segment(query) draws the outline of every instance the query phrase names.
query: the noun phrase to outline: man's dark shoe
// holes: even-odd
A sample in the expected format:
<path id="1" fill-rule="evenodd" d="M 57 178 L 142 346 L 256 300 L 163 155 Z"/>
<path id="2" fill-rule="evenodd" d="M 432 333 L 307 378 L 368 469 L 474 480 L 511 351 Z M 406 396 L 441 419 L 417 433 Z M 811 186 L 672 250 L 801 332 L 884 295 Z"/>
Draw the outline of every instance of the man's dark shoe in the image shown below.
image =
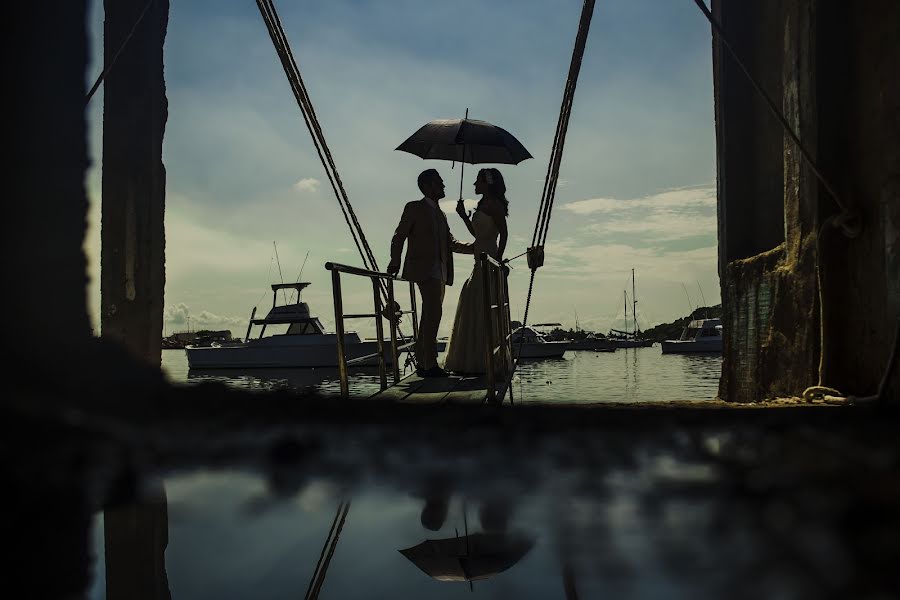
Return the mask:
<path id="1" fill-rule="evenodd" d="M 428 378 L 443 377 L 447 377 L 448 373 L 443 369 L 437 366 L 425 370 L 422 376 Z"/>

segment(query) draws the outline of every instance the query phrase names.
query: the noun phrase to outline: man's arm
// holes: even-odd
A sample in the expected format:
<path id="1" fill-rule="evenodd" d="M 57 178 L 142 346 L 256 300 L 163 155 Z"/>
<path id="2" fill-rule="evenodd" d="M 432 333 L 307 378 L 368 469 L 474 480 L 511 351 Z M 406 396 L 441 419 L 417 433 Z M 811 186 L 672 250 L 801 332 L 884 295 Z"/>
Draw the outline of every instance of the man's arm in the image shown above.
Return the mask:
<path id="1" fill-rule="evenodd" d="M 403 246 L 411 231 L 413 222 L 411 209 L 408 203 L 404 208 L 400 221 L 392 237 L 390 248 L 390 261 L 387 268 L 387 272 L 394 276 L 399 272 Z"/>
<path id="2" fill-rule="evenodd" d="M 452 234 L 448 231 L 450 241 L 451 251 L 456 253 L 465 254 L 474 254 L 474 242 L 470 243 L 466 243 L 458 241 Z"/>

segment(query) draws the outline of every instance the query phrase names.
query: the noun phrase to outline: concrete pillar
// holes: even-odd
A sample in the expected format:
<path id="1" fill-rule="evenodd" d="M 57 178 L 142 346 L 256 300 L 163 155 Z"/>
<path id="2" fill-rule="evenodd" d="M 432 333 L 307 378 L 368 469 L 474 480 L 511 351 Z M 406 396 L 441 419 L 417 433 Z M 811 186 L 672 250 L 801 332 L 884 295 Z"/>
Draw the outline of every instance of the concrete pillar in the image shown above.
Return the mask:
<path id="1" fill-rule="evenodd" d="M 776 103 L 846 207 L 859 213 L 864 227 L 855 238 L 822 224 L 841 211 L 772 114 L 760 115 L 761 100 L 750 101 L 740 89 L 747 80 L 719 45 L 714 47 L 720 250 L 725 345 L 720 397 L 727 400 L 751 401 L 780 396 L 796 396 L 819 381 L 819 358 L 823 356 L 822 383 L 850 396 L 876 393 L 888 358 L 900 308 L 900 90 L 896 74 L 900 65 L 900 3 L 888 0 L 857 4 L 794 0 L 735 3 L 719 0 L 713 5 L 735 47 Z M 783 228 L 780 244 L 773 233 L 779 221 Z M 818 259 L 822 278 L 821 295 L 815 268 Z M 896 374 L 891 393 L 897 394 Z"/>
<path id="2" fill-rule="evenodd" d="M 6 96 L 11 105 L 5 121 L 6 144 L 12 153 L 4 209 L 3 256 L 4 338 L 14 343 L 5 360 L 10 373 L 16 373 L 16 383 L 43 385 L 57 381 L 71 366 L 73 359 L 81 356 L 90 339 L 90 323 L 87 312 L 86 296 L 87 268 L 83 248 L 87 210 L 84 176 L 87 164 L 86 127 L 84 114 L 85 74 L 87 64 L 86 3 L 82 0 L 50 0 L 38 3 L 14 3 L 7 7 L 7 47 L 16 51 L 8 53 L 6 77 L 11 92 Z"/>
<path id="3" fill-rule="evenodd" d="M 137 357 L 153 365 L 160 365 L 165 269 L 164 209 L 165 205 L 165 169 L 162 162 L 162 146 L 167 114 L 167 102 L 163 72 L 163 48 L 168 20 L 169 0 L 154 0 L 136 29 L 135 24 L 147 5 L 147 0 L 105 0 L 104 51 L 107 66 L 122 48 L 104 83 L 101 284 L 101 332 L 103 336 L 120 341 Z M 133 37 L 122 47 L 123 43 L 134 27 Z"/>

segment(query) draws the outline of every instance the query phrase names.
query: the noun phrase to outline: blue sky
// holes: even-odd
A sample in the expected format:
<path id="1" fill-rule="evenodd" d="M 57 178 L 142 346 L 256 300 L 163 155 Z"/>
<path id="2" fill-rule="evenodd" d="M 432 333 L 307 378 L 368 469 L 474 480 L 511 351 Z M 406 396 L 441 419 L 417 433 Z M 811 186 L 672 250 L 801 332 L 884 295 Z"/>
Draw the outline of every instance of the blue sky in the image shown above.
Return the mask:
<path id="1" fill-rule="evenodd" d="M 596 6 L 572 113 L 548 241 L 547 266 L 539 271 L 529 320 L 573 324 L 602 331 L 623 325 L 622 289 L 630 289 L 632 267 L 637 271 L 639 324 L 644 328 L 688 313 L 683 283 L 697 304 L 700 284 L 708 304 L 719 302 L 715 216 L 715 142 L 710 27 L 690 0 L 599 0 Z M 300 1 L 275 4 L 348 193 L 382 268 L 387 264 L 390 237 L 405 203 L 419 197 L 415 177 L 423 168 L 438 168 L 448 185 L 445 206 L 454 236 L 469 237 L 452 208 L 459 189 L 459 168 L 392 150 L 430 119 L 469 116 L 496 123 L 514 134 L 535 157 L 516 166 L 498 165 L 506 180 L 510 202 L 510 256 L 524 251 L 532 235 L 581 7 L 581 1 Z M 167 239 L 166 332 L 197 327 L 229 328 L 241 336 L 253 305 L 265 310 L 272 298 L 267 285 L 279 281 L 272 248 L 276 241 L 284 280 L 294 280 L 308 251 L 303 279 L 313 283 L 303 297 L 330 328 L 333 323 L 330 278 L 324 262 L 361 263 L 254 1 L 248 0 L 172 0 L 164 60 L 169 110 L 163 157 L 167 170 Z M 99 232 L 102 87 L 89 107 L 93 167 L 88 175 L 91 229 L 85 244 L 92 282 L 89 301 L 95 322 L 99 305 Z M 95 0 L 89 24 L 94 40 L 94 64 L 87 78 L 91 84 L 101 69 L 103 10 Z M 509 281 L 514 315 L 523 312 L 529 272 L 520 258 Z M 345 286 L 348 307 L 362 307 L 372 294 L 363 283 Z M 442 334 L 448 333 L 461 284 L 448 288 Z M 466 165 L 463 196 L 471 198 L 476 168 Z M 471 269 L 467 256 L 455 266 L 460 284 Z"/>

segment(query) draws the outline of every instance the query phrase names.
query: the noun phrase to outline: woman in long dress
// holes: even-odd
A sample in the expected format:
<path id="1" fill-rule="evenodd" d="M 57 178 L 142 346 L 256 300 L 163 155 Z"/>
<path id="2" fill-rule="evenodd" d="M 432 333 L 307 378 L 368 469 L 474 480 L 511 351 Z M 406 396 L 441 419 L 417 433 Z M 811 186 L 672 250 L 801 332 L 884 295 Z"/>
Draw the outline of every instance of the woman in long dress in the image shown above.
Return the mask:
<path id="1" fill-rule="evenodd" d="M 505 196 L 506 188 L 502 175 L 497 169 L 489 168 L 479 170 L 474 186 L 476 194 L 480 194 L 481 198 L 470 219 L 461 200 L 457 204 L 457 212 L 474 238 L 474 242 L 454 245 L 454 252 L 475 254 L 473 271 L 463 285 L 459 298 L 452 331 L 448 344 L 444 369 L 461 374 L 482 374 L 486 372 L 486 346 L 488 331 L 484 313 L 483 282 L 482 268 L 478 258 L 483 251 L 498 261 L 502 260 L 508 236 L 506 220 L 508 213 L 508 201 Z M 496 357 L 495 367 L 500 370 L 505 360 L 508 366 L 511 362 L 510 354 L 504 351 Z"/>

